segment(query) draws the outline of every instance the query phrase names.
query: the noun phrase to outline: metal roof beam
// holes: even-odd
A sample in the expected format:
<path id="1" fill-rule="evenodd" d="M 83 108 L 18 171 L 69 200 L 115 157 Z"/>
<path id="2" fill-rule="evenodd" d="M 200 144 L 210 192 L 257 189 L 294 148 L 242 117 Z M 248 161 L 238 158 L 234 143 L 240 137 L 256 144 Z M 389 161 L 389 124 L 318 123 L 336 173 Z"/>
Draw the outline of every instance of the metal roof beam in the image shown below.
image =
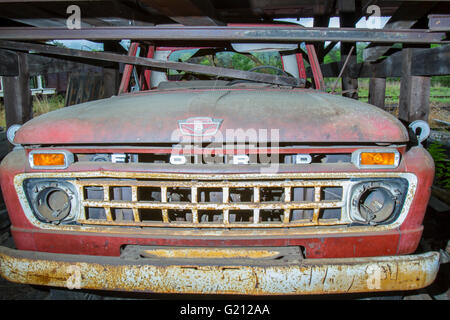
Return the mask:
<path id="1" fill-rule="evenodd" d="M 293 28 L 271 27 L 143 27 L 100 27 L 76 29 L 56 28 L 0 27 L 0 40 L 29 40 L 33 41 L 44 40 L 84 39 L 95 40 L 118 40 L 122 39 L 164 41 L 197 41 L 201 42 L 222 41 L 249 42 L 296 43 L 306 41 L 326 41 L 359 42 L 402 43 L 450 43 L 445 32 L 431 32 L 427 30 L 416 29 L 408 30 L 398 30 L 343 28 Z"/>

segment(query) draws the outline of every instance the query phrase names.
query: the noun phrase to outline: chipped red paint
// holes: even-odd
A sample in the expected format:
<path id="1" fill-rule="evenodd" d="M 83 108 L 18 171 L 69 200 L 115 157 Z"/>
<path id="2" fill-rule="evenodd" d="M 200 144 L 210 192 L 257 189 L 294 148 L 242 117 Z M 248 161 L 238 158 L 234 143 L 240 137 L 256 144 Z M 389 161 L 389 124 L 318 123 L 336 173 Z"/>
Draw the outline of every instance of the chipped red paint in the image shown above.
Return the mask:
<path id="1" fill-rule="evenodd" d="M 297 63 L 298 67 L 299 77 L 302 79 L 306 79 L 306 71 L 303 60 L 303 57 L 301 53 L 297 53 L 296 56 Z"/>
<path id="2" fill-rule="evenodd" d="M 251 89 L 181 90 L 155 90 L 151 92 L 134 95 L 127 95 L 91 102 L 45 114 L 29 121 L 17 132 L 15 142 L 22 144 L 44 144 L 159 143 L 179 143 L 178 121 L 192 117 L 208 117 L 224 120 L 217 135 L 210 137 L 211 141 L 216 141 L 219 134 L 225 142 L 235 142 L 235 136 L 226 134 L 231 130 L 241 129 L 245 132 L 267 130 L 270 138 L 271 130 L 279 130 L 279 143 L 302 143 L 319 141 L 323 143 L 365 143 L 383 142 L 396 143 L 408 141 L 407 132 L 403 125 L 394 117 L 374 106 L 342 97 L 310 90 L 273 89 L 255 88 Z"/>
<path id="3" fill-rule="evenodd" d="M 267 237 L 234 239 L 215 239 L 188 237 L 170 237 L 166 236 L 156 237 L 145 237 L 139 234 L 129 234 L 125 235 L 102 233 L 94 234 L 44 231 L 40 230 L 32 232 L 26 229 L 12 228 L 12 234 L 17 247 L 22 250 L 39 251 L 54 253 L 61 253 L 108 256 L 119 256 L 121 247 L 128 244 L 138 245 L 161 246 L 225 247 L 238 246 L 250 247 L 255 246 L 304 246 L 307 258 L 363 257 L 393 255 L 409 252 L 398 252 L 397 247 L 402 233 L 395 231 L 375 234 L 375 233 L 348 235 L 344 237 L 340 236 L 317 237 L 317 235 L 294 239 L 280 239 Z"/>
<path id="4" fill-rule="evenodd" d="M 418 188 L 416 192 L 408 215 L 400 228 L 401 231 L 413 230 L 421 227 L 431 193 L 431 187 L 433 183 L 435 168 L 433 160 L 430 154 L 423 147 L 414 147 L 404 154 L 404 159 L 407 171 L 415 173 L 418 179 Z M 399 242 L 399 252 L 414 252 L 418 246 L 421 236 L 413 233 L 408 233 L 403 235 Z"/>
<path id="5" fill-rule="evenodd" d="M 313 44 L 306 44 L 307 53 L 308 55 L 311 66 L 311 70 L 312 70 L 315 87 L 318 90 L 324 90 L 325 85 L 324 82 L 323 76 L 320 68 L 320 64 L 317 57 L 315 50 L 315 48 Z"/>
<path id="6" fill-rule="evenodd" d="M 144 232 L 132 232 L 125 234 L 117 232 L 82 232 L 64 231 L 58 232 L 40 229 L 31 224 L 25 216 L 14 188 L 13 180 L 15 175 L 29 170 L 24 151 L 14 151 L 5 158 L 0 169 L 1 185 L 10 214 L 12 225 L 12 232 L 17 248 L 25 250 L 33 250 L 57 253 L 75 253 L 91 255 L 119 255 L 121 246 L 127 244 L 187 246 L 278 246 L 299 245 L 304 247 L 308 258 L 318 258 L 372 256 L 407 254 L 414 252 L 418 245 L 422 232 L 422 222 L 429 196 L 433 176 L 434 166 L 430 156 L 423 148 L 415 147 L 403 153 L 400 166 L 390 172 L 411 172 L 417 175 L 418 180 L 417 189 L 407 218 L 398 229 L 378 232 L 331 234 L 315 234 L 296 236 L 264 236 L 246 235 L 227 237 L 184 235 L 154 235 Z M 125 164 L 91 163 L 74 163 L 67 171 L 71 172 L 102 171 L 158 172 L 211 173 L 252 173 L 251 167 L 213 168 L 184 167 L 180 168 L 160 167 L 156 170 L 144 166 Z M 381 170 L 361 170 L 348 163 L 330 165 L 329 166 L 311 165 L 293 168 L 292 166 L 280 167 L 280 172 L 307 172 L 311 173 L 328 172 L 373 172 Z"/>

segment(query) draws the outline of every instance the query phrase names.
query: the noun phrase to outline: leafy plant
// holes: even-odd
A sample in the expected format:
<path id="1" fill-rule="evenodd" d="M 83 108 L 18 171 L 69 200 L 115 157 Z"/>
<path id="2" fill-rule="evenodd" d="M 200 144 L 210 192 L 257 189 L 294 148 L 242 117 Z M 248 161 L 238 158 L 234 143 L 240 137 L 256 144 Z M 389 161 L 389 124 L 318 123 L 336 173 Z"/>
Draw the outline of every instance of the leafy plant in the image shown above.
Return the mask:
<path id="1" fill-rule="evenodd" d="M 450 189 L 450 171 L 448 165 L 449 160 L 447 157 L 443 144 L 438 142 L 434 142 L 429 145 L 427 149 L 433 158 L 435 163 L 435 171 L 436 181 L 438 185 L 440 185 L 446 189 Z"/>

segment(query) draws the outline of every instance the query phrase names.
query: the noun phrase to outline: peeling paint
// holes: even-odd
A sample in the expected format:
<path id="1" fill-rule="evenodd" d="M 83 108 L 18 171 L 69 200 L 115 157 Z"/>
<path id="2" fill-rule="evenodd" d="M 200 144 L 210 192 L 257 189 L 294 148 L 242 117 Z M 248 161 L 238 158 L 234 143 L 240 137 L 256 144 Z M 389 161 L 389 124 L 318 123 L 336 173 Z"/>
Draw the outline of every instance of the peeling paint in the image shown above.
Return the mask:
<path id="1" fill-rule="evenodd" d="M 258 266 L 254 265 L 236 266 L 204 264 L 195 265 L 170 263 L 165 259 L 138 261 L 131 262 L 120 258 L 80 256 L 29 252 L 21 251 L 0 247 L 0 270 L 3 277 L 14 282 L 53 286 L 66 287 L 68 281 L 74 274 L 68 271 L 68 266 L 75 266 L 81 276 L 79 280 L 80 288 L 139 292 L 209 294 L 266 295 L 290 295 L 403 290 L 415 290 L 431 284 L 435 279 L 439 266 L 439 253 L 434 252 L 418 255 L 405 256 L 335 259 L 307 259 L 295 264 Z M 378 271 L 371 273 L 366 270 Z"/>
<path id="2" fill-rule="evenodd" d="M 280 252 L 275 250 L 248 249 L 234 248 L 230 249 L 226 248 L 191 248 L 187 249 L 173 248 L 164 249 L 160 248 L 158 249 L 150 249 L 142 250 L 141 254 L 147 257 L 174 258 L 187 258 L 194 259 L 199 258 L 208 259 L 221 258 L 219 259 L 230 258 L 249 258 L 253 259 L 260 258 L 275 258 L 280 255 Z"/>

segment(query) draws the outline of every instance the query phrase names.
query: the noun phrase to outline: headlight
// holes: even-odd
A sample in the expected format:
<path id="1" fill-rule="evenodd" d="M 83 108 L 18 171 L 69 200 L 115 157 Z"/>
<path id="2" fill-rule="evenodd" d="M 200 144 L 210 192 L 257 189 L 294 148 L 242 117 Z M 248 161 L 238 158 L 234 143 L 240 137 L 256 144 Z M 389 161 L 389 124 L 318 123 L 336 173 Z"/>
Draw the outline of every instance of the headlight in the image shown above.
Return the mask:
<path id="1" fill-rule="evenodd" d="M 389 223 L 396 219 L 400 213 L 405 196 L 407 187 L 407 182 L 402 179 L 392 179 L 388 180 L 363 181 L 355 185 L 352 190 L 350 204 L 350 216 L 352 220 L 372 225 Z"/>
<path id="2" fill-rule="evenodd" d="M 78 197 L 74 187 L 71 183 L 63 180 L 50 181 L 41 179 L 31 179 L 26 181 L 25 182 L 25 189 L 27 193 L 27 197 L 34 214 L 38 220 L 45 222 L 58 223 L 64 222 L 65 223 L 75 220 L 78 210 Z"/>

